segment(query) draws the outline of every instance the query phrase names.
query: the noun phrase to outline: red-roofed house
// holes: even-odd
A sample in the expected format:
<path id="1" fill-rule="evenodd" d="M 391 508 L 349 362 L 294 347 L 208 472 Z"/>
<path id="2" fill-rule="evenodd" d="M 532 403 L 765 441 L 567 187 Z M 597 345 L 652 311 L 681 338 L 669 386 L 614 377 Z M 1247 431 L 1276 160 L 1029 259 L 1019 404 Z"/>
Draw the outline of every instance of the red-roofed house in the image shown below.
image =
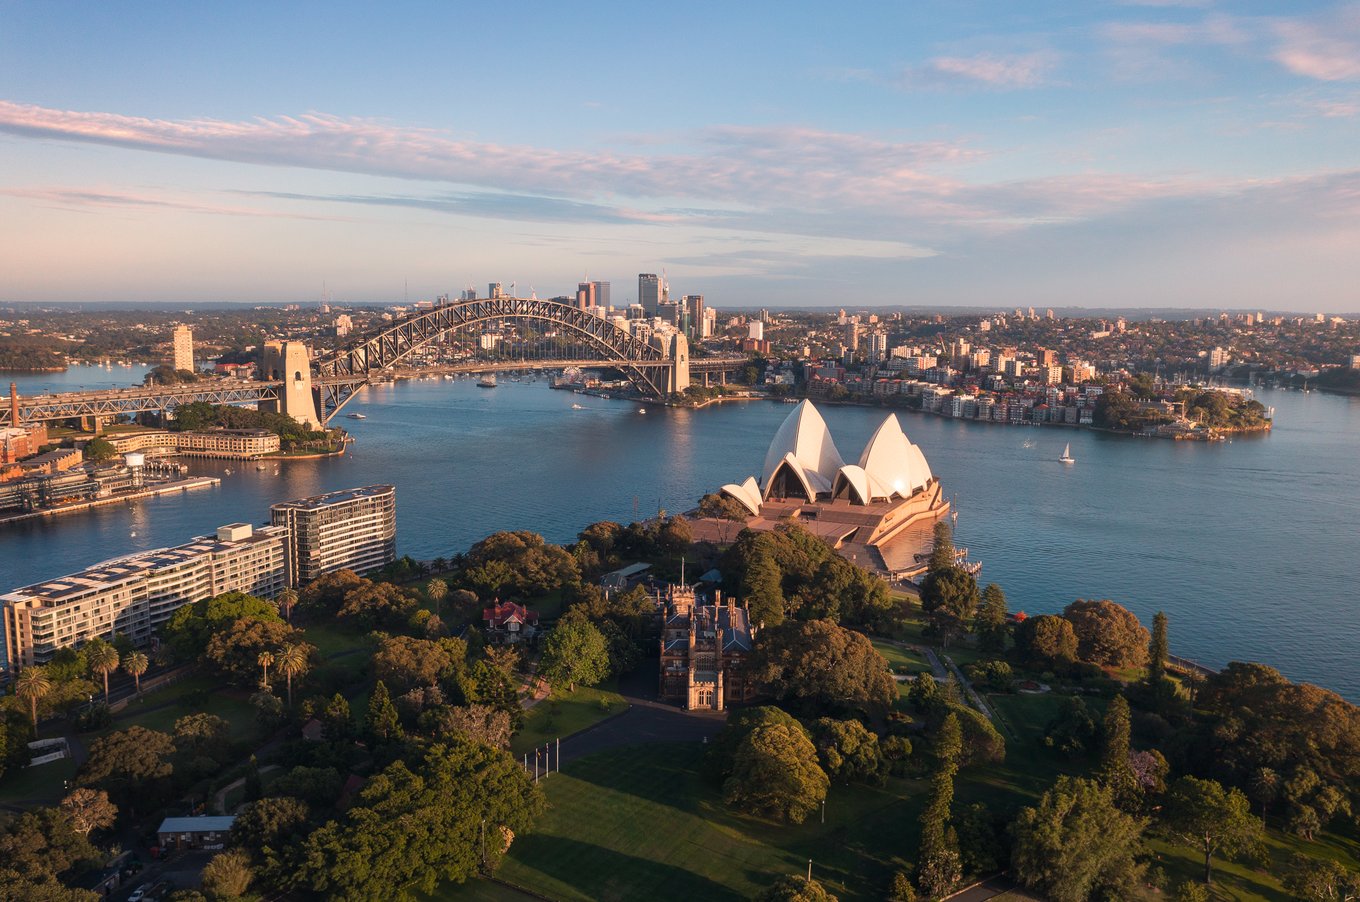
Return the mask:
<path id="1" fill-rule="evenodd" d="M 486 622 L 487 635 L 497 642 L 517 643 L 521 641 L 532 639 L 536 632 L 539 615 L 520 604 L 513 602 L 496 602 L 494 606 L 484 609 L 483 617 Z"/>

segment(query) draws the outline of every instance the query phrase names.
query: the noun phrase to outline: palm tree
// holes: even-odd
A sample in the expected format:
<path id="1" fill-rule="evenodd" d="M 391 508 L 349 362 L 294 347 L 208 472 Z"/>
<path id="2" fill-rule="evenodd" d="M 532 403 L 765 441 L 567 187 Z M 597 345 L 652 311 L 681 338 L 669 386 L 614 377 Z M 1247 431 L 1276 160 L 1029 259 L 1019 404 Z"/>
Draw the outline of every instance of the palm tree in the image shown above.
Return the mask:
<path id="1" fill-rule="evenodd" d="M 440 613 L 440 605 L 442 601 L 448 594 L 448 584 L 442 579 L 436 578 L 430 580 L 427 585 L 425 591 L 426 595 L 434 605 L 434 612 L 437 617 Z"/>
<path id="2" fill-rule="evenodd" d="M 271 651 L 264 650 L 259 653 L 257 660 L 262 667 L 263 671 L 261 684 L 262 688 L 268 689 L 269 685 L 268 676 L 268 667 L 274 663 L 275 657 Z"/>
<path id="3" fill-rule="evenodd" d="M 277 659 L 278 669 L 286 676 L 287 686 L 288 705 L 292 706 L 291 685 L 293 677 L 302 675 L 308 668 L 308 653 L 306 647 L 301 645 L 288 645 Z"/>
<path id="4" fill-rule="evenodd" d="M 117 651 L 113 646 L 106 643 L 100 643 L 87 650 L 87 661 L 90 668 L 94 671 L 101 674 L 103 678 L 106 705 L 109 700 L 109 674 L 119 667 L 119 656 Z"/>
<path id="5" fill-rule="evenodd" d="M 140 676 L 148 669 L 149 659 L 145 653 L 138 651 L 132 651 L 123 657 L 122 668 L 134 678 L 137 694 L 140 695 Z"/>
<path id="6" fill-rule="evenodd" d="M 37 715 L 36 710 L 38 701 L 46 695 L 53 687 L 44 667 L 38 666 L 30 666 L 23 669 L 17 677 L 15 690 L 18 697 L 28 700 L 31 706 L 31 712 L 35 735 L 37 730 Z"/>
<path id="7" fill-rule="evenodd" d="M 299 600 L 299 595 L 295 589 L 289 587 L 282 590 L 276 598 L 276 604 L 283 613 L 285 620 L 291 622 L 291 611 L 297 604 Z"/>

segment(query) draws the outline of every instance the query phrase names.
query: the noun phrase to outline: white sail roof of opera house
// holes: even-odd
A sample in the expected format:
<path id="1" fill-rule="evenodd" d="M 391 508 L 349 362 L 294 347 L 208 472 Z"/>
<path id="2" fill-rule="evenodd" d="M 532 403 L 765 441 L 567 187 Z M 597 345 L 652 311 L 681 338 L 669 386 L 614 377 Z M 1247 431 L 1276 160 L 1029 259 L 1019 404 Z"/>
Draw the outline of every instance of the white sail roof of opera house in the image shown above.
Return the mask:
<path id="1" fill-rule="evenodd" d="M 768 449 L 760 482 L 764 489 L 764 496 L 768 498 L 780 469 L 786 466 L 803 486 L 809 500 L 814 500 L 819 493 L 828 493 L 832 490 L 836 474 L 844 463 L 836 447 L 825 421 L 809 400 L 803 400 L 787 417 L 776 433 Z"/>
<path id="2" fill-rule="evenodd" d="M 839 496 L 847 485 L 852 491 L 852 500 L 867 503 L 877 498 L 908 497 L 931 482 L 933 475 L 920 448 L 912 444 L 903 432 L 896 415 L 891 413 L 882 423 L 867 443 L 857 465 L 848 465 L 840 468 L 834 484 L 835 494 Z"/>

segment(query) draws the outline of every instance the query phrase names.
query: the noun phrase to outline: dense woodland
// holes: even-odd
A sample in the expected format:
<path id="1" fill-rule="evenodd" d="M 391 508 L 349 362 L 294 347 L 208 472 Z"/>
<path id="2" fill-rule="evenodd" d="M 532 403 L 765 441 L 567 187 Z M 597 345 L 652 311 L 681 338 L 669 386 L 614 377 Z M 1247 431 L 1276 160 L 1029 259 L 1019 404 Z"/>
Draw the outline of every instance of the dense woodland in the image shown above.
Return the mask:
<path id="1" fill-rule="evenodd" d="M 270 600 L 232 593 L 179 609 L 152 659 L 119 636 L 61 652 L 50 665 L 22 670 L 13 694 L 0 700 L 0 792 L 20 775 L 27 741 L 69 729 L 85 733 L 89 756 L 57 803 L 12 817 L 0 833 L 0 897 L 81 900 L 95 897 L 72 887 L 118 843 L 131 848 L 161 819 L 227 790 L 241 803 L 229 848 L 212 858 L 201 891 L 180 890 L 177 899 L 224 899 L 289 892 L 308 898 L 403 898 L 493 871 L 547 813 L 545 796 L 512 753 L 567 701 L 632 669 L 656 667 L 654 604 L 645 588 L 605 595 L 597 586 L 603 572 L 642 559 L 667 579 L 714 564 L 760 628 L 748 668 L 763 697 L 733 712 L 703 758 L 701 782 L 737 817 L 768 831 L 806 822 L 853 787 L 883 787 L 915 811 L 911 845 L 874 851 L 894 864 L 870 895 L 895 899 L 939 899 L 972 877 L 1003 871 L 1054 902 L 1094 899 L 1207 899 L 1225 862 L 1271 874 L 1296 899 L 1341 900 L 1360 888 L 1350 855 L 1315 851 L 1351 847 L 1360 766 L 1360 710 L 1326 689 L 1291 682 L 1265 665 L 1236 663 L 1213 675 L 1173 670 L 1168 663 L 1169 623 L 1161 614 L 1149 628 L 1111 600 L 1076 600 L 1055 616 L 1011 617 L 1003 591 L 956 567 L 945 524 L 917 604 L 905 601 L 793 524 L 763 535 L 744 530 L 727 549 L 695 545 L 683 518 L 640 524 L 594 523 L 567 547 L 526 532 L 497 533 L 463 553 L 425 565 L 405 558 L 367 578 L 344 570 Z M 1007 765 L 1016 735 L 977 707 L 974 692 L 993 701 L 1048 690 L 1060 702 L 1041 731 L 1041 784 L 1028 796 L 994 785 L 990 804 L 977 797 Z M 108 697 L 110 678 L 140 680 L 152 665 L 196 674 L 171 709 L 131 718 L 89 698 Z M 967 664 L 941 681 L 924 672 L 900 682 L 880 653 L 880 644 L 910 628 L 940 651 L 968 649 Z M 492 599 L 525 601 L 546 613 L 546 637 L 521 648 L 488 645 L 479 628 L 482 607 Z M 764 899 L 834 899 L 820 882 L 770 876 Z M 553 686 L 553 699 L 526 712 L 521 700 L 530 668 Z M 1199 859 L 1198 873 L 1173 882 L 1161 868 L 1167 850 Z M 1285 836 L 1302 853 L 1282 860 L 1278 851 Z"/>

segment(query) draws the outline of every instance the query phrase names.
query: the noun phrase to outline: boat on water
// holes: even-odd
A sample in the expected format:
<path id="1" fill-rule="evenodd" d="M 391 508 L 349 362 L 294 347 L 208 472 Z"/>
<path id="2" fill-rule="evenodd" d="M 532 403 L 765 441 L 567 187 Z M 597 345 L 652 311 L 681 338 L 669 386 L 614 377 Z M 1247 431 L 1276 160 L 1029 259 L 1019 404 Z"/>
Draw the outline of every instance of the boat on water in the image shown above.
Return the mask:
<path id="1" fill-rule="evenodd" d="M 641 414 L 646 414 L 646 411 L 647 412 L 645 408 L 639 408 L 638 413 Z"/>
<path id="2" fill-rule="evenodd" d="M 1072 457 L 1070 453 L 1070 442 L 1065 447 L 1063 454 L 1057 459 L 1064 464 L 1071 464 L 1075 463 L 1075 458 Z"/>
<path id="3" fill-rule="evenodd" d="M 346 415 L 348 419 L 361 420 L 365 419 L 368 417 L 364 414 L 355 412 Z"/>
<path id="4" fill-rule="evenodd" d="M 256 464 L 256 471 L 263 471 L 267 469 L 267 465 L 263 463 Z"/>
<path id="5" fill-rule="evenodd" d="M 495 388 L 497 384 L 496 376 L 493 372 L 482 376 L 475 385 L 481 388 Z"/>
<path id="6" fill-rule="evenodd" d="M 571 409 L 576 410 L 582 410 L 587 409 L 579 404 L 574 403 L 571 405 Z"/>

